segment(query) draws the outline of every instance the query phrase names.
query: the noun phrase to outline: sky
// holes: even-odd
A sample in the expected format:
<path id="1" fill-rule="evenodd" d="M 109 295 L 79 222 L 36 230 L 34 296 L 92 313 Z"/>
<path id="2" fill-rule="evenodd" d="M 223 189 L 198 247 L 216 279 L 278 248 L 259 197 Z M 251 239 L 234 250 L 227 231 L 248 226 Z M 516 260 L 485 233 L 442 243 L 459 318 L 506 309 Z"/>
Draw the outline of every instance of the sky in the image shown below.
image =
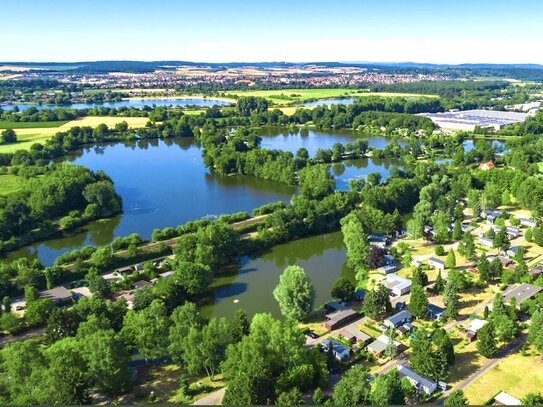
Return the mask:
<path id="1" fill-rule="evenodd" d="M 543 63 L 543 0 L 537 0 L 376 0 L 344 0 L 338 1 L 306 0 L 228 0 L 224 1 L 200 0 L 0 0 L 2 19 L 0 26 L 0 60 L 16 62 L 61 62 L 107 60 L 173 60 L 211 62 L 254 62 L 277 61 L 300 62 L 336 61 L 458 63 Z"/>

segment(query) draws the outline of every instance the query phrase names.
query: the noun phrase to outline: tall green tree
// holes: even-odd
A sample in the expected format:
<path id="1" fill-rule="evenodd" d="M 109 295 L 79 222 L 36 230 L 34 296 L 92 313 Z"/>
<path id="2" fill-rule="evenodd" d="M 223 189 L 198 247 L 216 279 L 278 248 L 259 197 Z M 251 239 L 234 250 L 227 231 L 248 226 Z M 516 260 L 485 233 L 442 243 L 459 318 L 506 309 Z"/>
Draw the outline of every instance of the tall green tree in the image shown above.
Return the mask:
<path id="1" fill-rule="evenodd" d="M 278 303 L 282 314 L 286 317 L 298 321 L 302 320 L 312 311 L 315 298 L 315 290 L 313 285 L 303 268 L 296 266 L 288 266 L 284 271 L 280 277 L 279 283 L 273 291 L 274 296 Z"/>
<path id="2" fill-rule="evenodd" d="M 495 355 L 497 351 L 496 340 L 495 327 L 491 321 L 484 326 L 477 332 L 477 342 L 476 347 L 480 354 L 485 357 L 490 358 Z"/>
<path id="3" fill-rule="evenodd" d="M 332 397 L 333 405 L 366 405 L 371 404 L 372 399 L 370 386 L 367 385 L 370 380 L 369 372 L 360 365 L 355 365 L 348 370 L 334 388 L 333 396 Z"/>
<path id="4" fill-rule="evenodd" d="M 393 369 L 385 374 L 378 376 L 372 384 L 371 401 L 373 405 L 405 405 L 405 395 L 402 386 L 401 379 L 397 370 Z"/>
<path id="5" fill-rule="evenodd" d="M 428 300 L 424 288 L 420 284 L 416 284 L 411 287 L 410 301 L 408 306 L 409 310 L 415 317 L 419 318 L 423 318 L 427 314 L 428 310 Z"/>
<path id="6" fill-rule="evenodd" d="M 459 301 L 458 296 L 458 290 L 457 285 L 453 279 L 449 279 L 445 287 L 444 296 L 444 302 L 446 307 L 444 315 L 446 319 L 454 319 L 458 314 Z"/>
<path id="7" fill-rule="evenodd" d="M 458 389 L 454 389 L 445 400 L 444 403 L 445 406 L 465 406 L 469 405 L 469 403 L 462 390 Z"/>
<path id="8" fill-rule="evenodd" d="M 351 213 L 341 220 L 341 230 L 343 235 L 343 239 L 347 249 L 347 257 L 348 265 L 353 268 L 357 268 L 359 266 L 366 266 L 368 257 L 370 245 L 367 236 L 367 231 L 365 231 L 361 222 L 355 214 Z"/>

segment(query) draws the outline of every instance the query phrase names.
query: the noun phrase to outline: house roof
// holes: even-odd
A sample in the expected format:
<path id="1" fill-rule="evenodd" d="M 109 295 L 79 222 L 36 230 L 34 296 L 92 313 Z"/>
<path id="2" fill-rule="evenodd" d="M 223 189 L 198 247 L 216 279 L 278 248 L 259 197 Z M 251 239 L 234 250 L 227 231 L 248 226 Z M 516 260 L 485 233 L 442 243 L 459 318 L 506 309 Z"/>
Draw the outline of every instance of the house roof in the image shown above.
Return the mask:
<path id="1" fill-rule="evenodd" d="M 509 287 L 505 293 L 503 297 L 504 303 L 509 303 L 514 296 L 516 299 L 517 305 L 519 305 L 523 302 L 529 299 L 538 293 L 543 290 L 543 287 L 536 286 L 531 284 L 523 283 L 518 286 L 513 288 Z"/>
<path id="2" fill-rule="evenodd" d="M 170 277 L 175 273 L 172 271 L 169 271 L 161 273 L 158 275 L 162 278 L 166 278 Z"/>
<path id="3" fill-rule="evenodd" d="M 343 310 L 334 312 L 334 313 L 328 315 L 328 322 L 334 322 L 341 321 L 347 318 L 349 318 L 355 314 L 357 314 L 357 312 L 351 308 L 350 308 Z"/>
<path id="4" fill-rule="evenodd" d="M 365 342 L 371 339 L 371 336 L 370 336 L 354 327 L 351 326 L 349 327 L 344 328 L 342 332 L 347 332 L 351 334 L 359 341 Z"/>
<path id="5" fill-rule="evenodd" d="M 437 388 L 437 383 L 434 382 L 424 377 L 419 375 L 412 370 L 407 366 L 402 365 L 398 364 L 397 369 L 400 375 L 400 376 L 409 378 L 413 382 L 423 387 L 423 389 L 428 389 L 427 393 L 432 394 Z"/>
<path id="6" fill-rule="evenodd" d="M 476 318 L 470 321 L 467 326 L 468 331 L 476 333 L 479 330 L 485 325 L 489 322 L 488 321 Z"/>
<path id="7" fill-rule="evenodd" d="M 401 290 L 403 289 L 411 286 L 411 280 L 403 278 L 395 274 L 388 274 L 384 286 L 389 289 L 393 289 L 396 288 Z"/>
<path id="8" fill-rule="evenodd" d="M 440 265 L 444 265 L 445 263 L 444 261 L 438 258 L 432 257 L 431 256 L 428 260 L 429 263 L 440 264 Z"/>
<path id="9" fill-rule="evenodd" d="M 349 355 L 350 354 L 350 350 L 349 349 L 338 342 L 328 339 L 321 343 L 321 346 L 325 348 L 329 348 L 331 345 L 334 352 L 341 355 L 345 354 Z"/>
<path id="10" fill-rule="evenodd" d="M 434 315 L 438 315 L 443 313 L 446 310 L 442 307 L 438 306 L 434 304 L 429 303 L 428 306 L 428 311 Z"/>
<path id="11" fill-rule="evenodd" d="M 385 351 L 387 347 L 387 342 L 384 342 L 378 339 L 376 339 L 376 340 L 372 342 L 367 346 L 367 350 L 379 354 Z"/>
<path id="12" fill-rule="evenodd" d="M 494 399 L 496 402 L 502 405 L 522 405 L 521 401 L 518 399 L 505 392 L 501 391 Z"/>
<path id="13" fill-rule="evenodd" d="M 39 294 L 41 298 L 45 298 L 50 299 L 54 301 L 62 301 L 67 300 L 72 298 L 72 294 L 71 291 L 66 288 L 62 286 L 58 286 L 48 290 L 41 291 Z"/>
<path id="14" fill-rule="evenodd" d="M 149 282 L 144 280 L 140 280 L 135 282 L 134 281 L 133 285 L 135 289 L 140 289 L 152 286 L 153 285 Z"/>
<path id="15" fill-rule="evenodd" d="M 397 325 L 407 319 L 413 318 L 412 317 L 411 313 L 407 310 L 403 310 L 399 312 L 386 319 L 386 321 L 388 321 L 394 325 L 396 326 Z"/>

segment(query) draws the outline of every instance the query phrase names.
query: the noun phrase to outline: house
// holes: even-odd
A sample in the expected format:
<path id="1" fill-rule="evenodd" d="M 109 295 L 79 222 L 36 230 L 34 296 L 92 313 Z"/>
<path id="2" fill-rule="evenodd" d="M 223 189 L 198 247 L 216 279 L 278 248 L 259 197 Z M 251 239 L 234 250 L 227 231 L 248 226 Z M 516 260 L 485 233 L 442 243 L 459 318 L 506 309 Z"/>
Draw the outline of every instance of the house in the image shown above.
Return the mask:
<path id="1" fill-rule="evenodd" d="M 150 282 L 144 280 L 140 280 L 133 283 L 133 285 L 134 289 L 137 290 L 148 288 L 152 286 L 153 284 Z"/>
<path id="2" fill-rule="evenodd" d="M 445 262 L 442 260 L 434 257 L 430 257 L 428 260 L 428 262 L 429 266 L 441 271 L 445 270 Z"/>
<path id="3" fill-rule="evenodd" d="M 499 394 L 494 397 L 494 401 L 493 405 L 504 405 L 508 406 L 513 405 L 522 405 L 522 402 L 518 399 L 505 392 L 501 391 Z"/>
<path id="4" fill-rule="evenodd" d="M 330 312 L 335 312 L 344 310 L 348 308 L 345 303 L 338 301 L 330 301 L 326 303 L 325 303 L 323 307 L 324 307 L 325 311 Z"/>
<path id="5" fill-rule="evenodd" d="M 359 345 L 360 346 L 365 346 L 368 344 L 372 341 L 372 337 L 354 327 L 350 326 L 342 330 L 339 334 L 343 336 L 342 332 L 344 332 L 352 335 L 355 339 L 355 343 Z"/>
<path id="6" fill-rule="evenodd" d="M 395 328 L 408 322 L 412 322 L 412 317 L 411 313 L 407 310 L 403 310 L 399 312 L 384 320 L 383 323 L 386 327 Z"/>
<path id="7" fill-rule="evenodd" d="M 402 365 L 398 364 L 397 367 L 398 372 L 401 377 L 405 377 L 411 384 L 419 390 L 429 395 L 433 394 L 437 389 L 437 383 L 417 374 L 407 366 Z"/>
<path id="8" fill-rule="evenodd" d="M 366 347 L 367 351 L 372 353 L 377 356 L 382 355 L 390 344 L 390 338 L 385 335 L 380 335 L 376 340 L 372 342 Z M 401 345 L 399 341 L 394 341 L 393 346 L 397 349 Z"/>
<path id="9" fill-rule="evenodd" d="M 356 336 L 352 333 L 344 329 L 343 329 L 339 332 L 339 336 L 341 337 L 348 342 L 352 344 L 355 344 L 356 342 Z"/>
<path id="10" fill-rule="evenodd" d="M 505 255 L 510 257 L 514 257 L 516 258 L 518 252 L 521 250 L 519 246 L 512 246 L 504 252 Z"/>
<path id="11" fill-rule="evenodd" d="M 139 263 L 133 266 L 134 271 L 143 271 L 144 267 L 143 264 Z"/>
<path id="12" fill-rule="evenodd" d="M 396 274 L 388 274 L 385 281 L 384 285 L 389 291 L 392 295 L 396 296 L 400 296 L 409 292 L 411 288 L 411 280 L 401 277 Z"/>
<path id="13" fill-rule="evenodd" d="M 361 300 L 362 302 L 365 297 L 366 293 L 365 290 L 361 289 L 357 289 L 354 294 L 354 298 L 355 300 L 360 302 Z"/>
<path id="14" fill-rule="evenodd" d="M 509 238 L 510 239 L 514 239 L 519 237 L 520 235 L 521 237 L 521 231 L 517 228 L 511 226 L 507 226 L 506 228 L 506 232 Z"/>
<path id="15" fill-rule="evenodd" d="M 66 288 L 62 286 L 60 286 L 47 290 L 41 291 L 39 294 L 40 298 L 46 299 L 50 299 L 55 305 L 59 305 L 66 304 L 72 301 L 73 297 L 71 291 Z"/>
<path id="16" fill-rule="evenodd" d="M 517 308 L 520 308 L 520 305 L 524 302 L 535 297 L 537 294 L 543 290 L 543 287 L 536 286 L 531 284 L 523 283 L 514 288 L 511 286 L 507 288 L 503 296 L 503 300 L 505 304 L 509 304 L 512 298 L 516 298 L 516 304 Z"/>
<path id="17" fill-rule="evenodd" d="M 401 268 L 401 267 L 395 264 L 389 264 L 391 265 L 386 265 L 379 268 L 378 271 L 384 274 L 389 274 L 394 273 L 400 270 Z"/>
<path id="18" fill-rule="evenodd" d="M 491 248 L 493 247 L 493 240 L 489 238 L 482 236 L 480 236 L 479 239 L 479 243 L 482 247 L 483 246 Z"/>
<path id="19" fill-rule="evenodd" d="M 359 318 L 359 314 L 354 310 L 349 308 L 344 310 L 335 312 L 330 314 L 326 317 L 327 319 L 324 324 L 326 329 L 329 331 L 336 329 L 350 322 Z"/>
<path id="20" fill-rule="evenodd" d="M 388 243 L 387 237 L 383 234 L 373 233 L 369 235 L 368 236 L 368 241 L 370 245 L 379 247 L 385 249 Z"/>
<path id="21" fill-rule="evenodd" d="M 433 320 L 440 320 L 443 316 L 445 309 L 441 307 L 434 304 L 428 304 L 427 318 Z"/>
<path id="22" fill-rule="evenodd" d="M 410 323 L 406 323 L 402 325 L 396 328 L 396 329 L 400 334 L 405 335 L 410 332 L 411 332 L 414 326 Z"/>
<path id="23" fill-rule="evenodd" d="M 386 266 L 390 265 L 394 265 L 396 262 L 395 257 L 389 254 L 387 254 L 383 256 L 384 265 Z"/>
<path id="24" fill-rule="evenodd" d="M 168 278 L 172 276 L 173 276 L 174 272 L 172 271 L 168 271 L 166 272 L 160 273 L 159 276 L 161 278 Z"/>
<path id="25" fill-rule="evenodd" d="M 471 230 L 471 226 L 468 224 L 466 224 L 462 223 L 461 226 L 461 231 L 464 233 L 466 233 L 470 231 Z"/>
<path id="26" fill-rule="evenodd" d="M 471 341 L 475 340 L 476 338 L 477 333 L 482 327 L 488 323 L 488 321 L 476 318 L 472 320 L 471 320 L 466 327 L 467 332 L 466 335 L 467 339 Z"/>
<path id="27" fill-rule="evenodd" d="M 327 339 L 321 343 L 321 346 L 324 351 L 327 352 L 331 349 L 334 356 L 338 361 L 342 361 L 350 359 L 350 350 L 343 345 L 333 340 Z"/>
<path id="28" fill-rule="evenodd" d="M 118 270 L 107 274 L 102 275 L 102 276 L 108 283 L 112 283 L 118 281 L 123 280 L 124 276 L 123 278 L 122 272 Z"/>
<path id="29" fill-rule="evenodd" d="M 488 223 L 493 224 L 496 219 L 502 215 L 502 212 L 498 210 L 491 210 L 483 212 L 482 217 L 487 220 Z"/>
<path id="30" fill-rule="evenodd" d="M 482 163 L 479 165 L 478 169 L 482 170 L 483 171 L 487 171 L 495 168 L 495 164 L 493 162 L 489 161 L 488 162 Z"/>
<path id="31" fill-rule="evenodd" d="M 524 218 L 519 218 L 520 224 L 525 227 L 532 228 L 537 226 L 537 221 L 532 219 Z"/>
<path id="32" fill-rule="evenodd" d="M 535 279 L 539 277 L 539 276 L 543 274 L 543 265 L 539 265 L 535 267 L 529 272 L 533 279 Z"/>

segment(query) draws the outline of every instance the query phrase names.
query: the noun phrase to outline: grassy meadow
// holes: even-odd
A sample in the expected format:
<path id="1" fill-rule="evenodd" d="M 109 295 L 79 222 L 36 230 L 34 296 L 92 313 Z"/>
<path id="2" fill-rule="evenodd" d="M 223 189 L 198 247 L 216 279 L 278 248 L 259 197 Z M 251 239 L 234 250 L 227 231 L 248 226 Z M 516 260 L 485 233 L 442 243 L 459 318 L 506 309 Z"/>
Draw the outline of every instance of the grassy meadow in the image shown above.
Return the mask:
<path id="1" fill-rule="evenodd" d="M 79 126 L 81 127 L 86 126 L 95 127 L 103 123 L 110 127 L 112 127 L 121 122 L 126 121 L 130 128 L 140 128 L 145 126 L 148 121 L 148 117 L 111 117 L 89 116 L 66 122 L 39 122 L 35 123 L 36 127 L 14 128 L 18 139 L 17 143 L 0 145 L 0 153 L 11 153 L 18 150 L 30 148 L 31 144 L 43 142 L 50 138 L 58 132 L 62 132 L 67 131 L 73 127 Z M 42 126 L 42 123 L 60 123 L 61 125 L 54 127 Z"/>
<path id="2" fill-rule="evenodd" d="M 25 181 L 25 179 L 16 175 L 8 174 L 0 175 L 0 195 L 7 195 L 11 193 L 15 192 L 23 188 Z"/>
<path id="3" fill-rule="evenodd" d="M 35 122 L 18 122 L 4 121 L 0 121 L 0 129 L 16 129 L 39 128 L 57 128 L 69 122 L 70 121 L 57 121 Z"/>

